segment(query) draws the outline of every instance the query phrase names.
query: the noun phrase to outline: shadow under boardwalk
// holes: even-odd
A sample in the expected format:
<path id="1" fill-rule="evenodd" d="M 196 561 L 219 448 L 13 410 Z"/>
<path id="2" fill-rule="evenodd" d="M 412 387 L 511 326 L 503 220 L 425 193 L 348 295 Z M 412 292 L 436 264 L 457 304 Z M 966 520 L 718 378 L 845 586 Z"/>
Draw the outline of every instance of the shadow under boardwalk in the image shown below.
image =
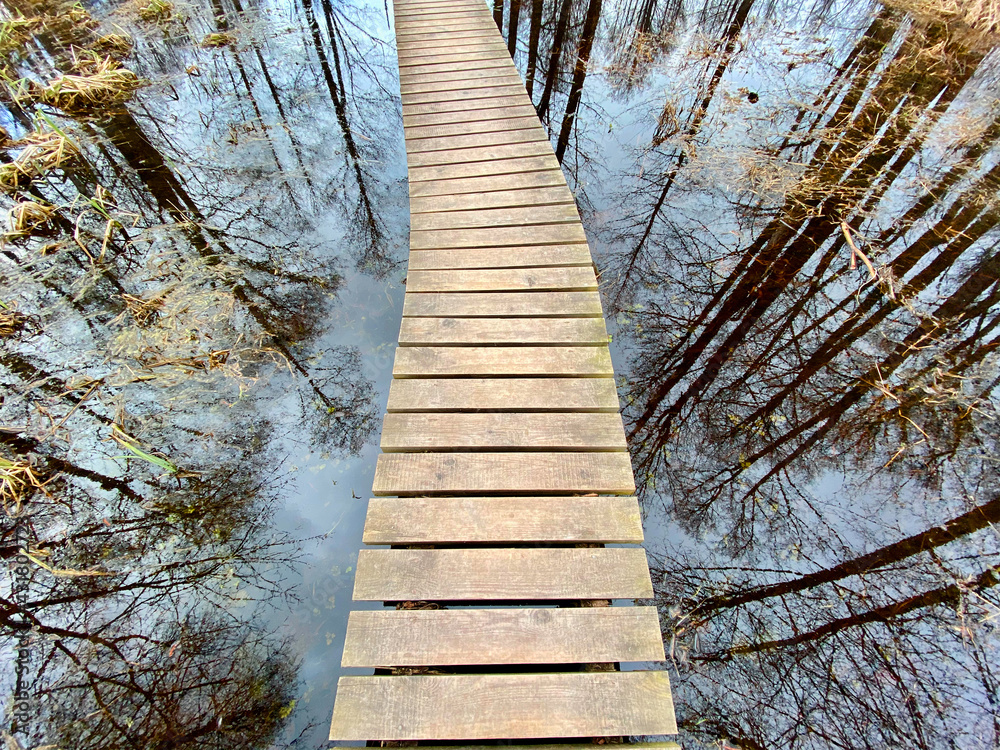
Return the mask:
<path id="1" fill-rule="evenodd" d="M 344 676 L 339 681 L 330 736 L 335 742 L 539 740 L 675 734 L 676 729 L 668 675 L 660 670 L 619 671 L 618 664 L 665 659 L 655 606 L 609 606 L 613 600 L 649 599 L 653 596 L 640 519 L 593 262 L 572 195 L 489 11 L 481 0 L 398 0 L 395 11 L 412 220 L 407 290 L 392 383 L 363 541 L 388 548 L 360 551 L 353 599 L 386 602 L 392 609 L 351 612 L 342 665 L 380 670 L 375 676 Z"/>

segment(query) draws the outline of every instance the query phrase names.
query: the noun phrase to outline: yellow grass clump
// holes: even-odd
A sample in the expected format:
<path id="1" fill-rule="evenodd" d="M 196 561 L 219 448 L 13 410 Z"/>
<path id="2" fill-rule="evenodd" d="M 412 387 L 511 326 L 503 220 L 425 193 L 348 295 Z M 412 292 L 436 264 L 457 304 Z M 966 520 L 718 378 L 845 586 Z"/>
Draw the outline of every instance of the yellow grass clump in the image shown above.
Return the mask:
<path id="1" fill-rule="evenodd" d="M 79 149 L 63 134 L 53 130 L 38 130 L 13 145 L 22 149 L 14 160 L 0 165 L 0 188 L 8 192 L 13 192 L 33 179 L 62 166 L 79 156 Z"/>
<path id="2" fill-rule="evenodd" d="M 213 48 L 229 46 L 235 44 L 237 40 L 234 34 L 222 32 L 224 33 L 211 33 L 205 36 L 201 43 L 202 48 Z"/>
<path id="3" fill-rule="evenodd" d="M 130 36 L 123 34 L 116 34 L 112 33 L 100 37 L 91 45 L 91 49 L 98 54 L 107 57 L 117 60 L 121 60 L 130 54 L 134 46 L 134 41 Z"/>
<path id="4" fill-rule="evenodd" d="M 1000 40 L 1000 0 L 882 0 L 885 5 L 908 13 L 921 20 L 942 22 L 950 25 L 970 43 L 992 46 Z"/>
<path id="5" fill-rule="evenodd" d="M 167 0 L 149 0 L 145 2 L 140 0 L 138 7 L 138 12 L 139 16 L 143 21 L 150 22 L 162 22 L 169 21 L 173 16 L 174 8 L 173 4 Z"/>
<path id="6" fill-rule="evenodd" d="M 83 74 L 64 75 L 52 81 L 39 92 L 39 100 L 70 113 L 84 114 L 120 105 L 131 98 L 136 90 L 143 85 L 141 79 L 131 70 L 119 67 L 119 63 L 108 57 L 95 60 L 79 60 L 76 64 L 77 69 L 87 72 Z"/>
<path id="7" fill-rule="evenodd" d="M 19 515 L 24 502 L 37 490 L 42 490 L 45 484 L 36 469 L 27 462 L 12 460 L 0 457 L 0 500 L 7 515 L 14 518 Z"/>
<path id="8" fill-rule="evenodd" d="M 9 230 L 4 239 L 17 239 L 28 236 L 47 233 L 47 225 L 57 210 L 55 206 L 32 201 L 19 201 L 9 209 L 7 218 Z"/>

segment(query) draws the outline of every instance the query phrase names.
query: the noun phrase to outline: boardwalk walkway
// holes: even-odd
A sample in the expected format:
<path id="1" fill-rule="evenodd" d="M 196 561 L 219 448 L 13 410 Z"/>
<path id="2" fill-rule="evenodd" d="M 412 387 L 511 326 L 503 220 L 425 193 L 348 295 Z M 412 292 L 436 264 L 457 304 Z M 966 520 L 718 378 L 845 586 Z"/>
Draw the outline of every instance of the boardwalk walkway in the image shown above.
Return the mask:
<path id="1" fill-rule="evenodd" d="M 377 669 L 378 675 L 340 678 L 330 737 L 338 741 L 533 740 L 675 734 L 669 679 L 663 670 L 620 671 L 619 663 L 664 660 L 657 610 L 647 606 L 608 606 L 615 600 L 649 599 L 652 593 L 636 500 L 593 263 L 573 198 L 490 13 L 482 0 L 396 0 L 395 12 L 410 190 L 411 248 L 403 317 L 364 542 L 384 547 L 359 552 L 354 599 L 392 604 L 392 609 L 351 612 L 342 665 Z"/>

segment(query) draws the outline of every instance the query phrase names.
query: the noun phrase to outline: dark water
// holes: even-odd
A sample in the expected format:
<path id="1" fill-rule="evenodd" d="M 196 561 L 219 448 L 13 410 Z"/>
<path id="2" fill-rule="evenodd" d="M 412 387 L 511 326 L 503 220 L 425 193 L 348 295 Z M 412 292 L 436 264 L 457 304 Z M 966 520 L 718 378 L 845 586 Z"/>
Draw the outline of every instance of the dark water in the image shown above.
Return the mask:
<path id="1" fill-rule="evenodd" d="M 648 537 L 683 742 L 691 747 L 1000 747 L 997 452 L 998 152 L 997 66 L 990 18 L 942 14 L 936 3 L 542 0 L 504 9 L 504 30 L 518 16 L 515 55 L 575 190 L 598 262 Z M 3 552 L 12 572 L 0 588 L 6 718 L 24 747 L 323 747 L 400 312 L 408 219 L 395 61 L 386 6 L 324 2 L 141 2 L 84 6 L 7 3 L 0 40 L 8 86 L 1 123 L 10 135 L 0 173 L 5 208 L 15 209 L 1 254 Z M 40 87 L 64 74 L 89 73 L 110 53 L 147 83 L 133 93 L 84 101 Z"/>

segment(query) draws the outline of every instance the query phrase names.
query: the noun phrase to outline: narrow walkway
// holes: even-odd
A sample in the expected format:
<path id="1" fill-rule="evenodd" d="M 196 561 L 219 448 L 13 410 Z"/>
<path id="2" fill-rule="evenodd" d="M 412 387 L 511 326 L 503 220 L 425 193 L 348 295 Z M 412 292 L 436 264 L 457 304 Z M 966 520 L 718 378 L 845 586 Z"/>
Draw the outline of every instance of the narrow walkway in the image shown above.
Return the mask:
<path id="1" fill-rule="evenodd" d="M 395 11 L 412 215 L 409 269 L 399 342 L 364 542 L 389 548 L 360 551 L 353 599 L 388 603 L 395 609 L 351 612 L 342 665 L 379 670 L 377 675 L 340 678 L 330 734 L 334 741 L 480 740 L 621 737 L 676 733 L 669 681 L 665 671 L 619 671 L 619 664 L 665 659 L 655 606 L 610 606 L 613 601 L 652 598 L 640 520 L 593 263 L 573 198 L 501 37 L 483 0 L 396 0 Z"/>

